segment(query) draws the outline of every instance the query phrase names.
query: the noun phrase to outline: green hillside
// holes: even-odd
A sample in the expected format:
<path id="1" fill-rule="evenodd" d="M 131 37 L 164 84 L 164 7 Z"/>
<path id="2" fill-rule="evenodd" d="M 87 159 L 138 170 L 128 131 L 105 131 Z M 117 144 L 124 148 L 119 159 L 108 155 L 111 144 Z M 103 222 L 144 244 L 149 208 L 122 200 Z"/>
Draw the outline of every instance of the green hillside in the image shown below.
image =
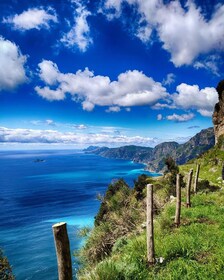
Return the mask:
<path id="1" fill-rule="evenodd" d="M 222 182 L 222 169 L 224 162 L 224 137 L 220 137 L 218 142 L 217 145 L 212 148 L 206 152 L 202 154 L 197 158 L 188 162 L 187 164 L 180 166 L 180 168 L 181 172 L 186 174 L 190 169 L 191 168 L 195 169 L 197 163 L 200 164 L 200 179 L 203 180 L 209 180 L 212 184 L 216 185 L 221 186 Z"/>
<path id="2" fill-rule="evenodd" d="M 122 180 L 110 185 L 105 196 L 101 197 L 102 203 L 96 219 L 94 229 L 89 232 L 86 228 L 81 231 L 87 235 L 87 239 L 83 248 L 77 253 L 82 265 L 77 278 L 83 280 L 136 280 L 156 279 L 161 280 L 197 279 L 201 280 L 212 279 L 224 279 L 224 191 L 221 187 L 221 178 L 222 161 L 224 157 L 223 145 L 224 141 L 220 139 L 219 144 L 201 156 L 180 168 L 181 174 L 188 174 L 190 167 L 195 169 L 196 163 L 201 163 L 201 171 L 199 178 L 198 193 L 192 196 L 192 208 L 185 208 L 185 187 L 182 188 L 181 224 L 179 228 L 174 227 L 175 202 L 171 195 L 175 194 L 175 187 L 172 182 L 172 177 L 169 173 L 162 177 L 154 179 L 143 175 L 136 180 L 134 189 L 129 188 L 127 184 Z M 146 253 L 145 208 L 145 185 L 150 182 L 154 184 L 155 242 L 155 248 L 157 263 L 152 267 L 148 267 Z"/>

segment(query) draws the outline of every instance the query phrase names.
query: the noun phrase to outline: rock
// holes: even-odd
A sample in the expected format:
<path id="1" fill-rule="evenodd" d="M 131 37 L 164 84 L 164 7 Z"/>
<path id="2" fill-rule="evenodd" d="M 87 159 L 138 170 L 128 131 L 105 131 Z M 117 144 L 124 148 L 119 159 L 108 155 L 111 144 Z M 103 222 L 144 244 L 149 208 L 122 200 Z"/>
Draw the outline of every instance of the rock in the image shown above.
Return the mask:
<path id="1" fill-rule="evenodd" d="M 220 81 L 216 88 L 218 94 L 219 100 L 219 102 L 215 104 L 214 112 L 212 118 L 214 126 L 215 139 L 215 143 L 219 142 L 218 141 L 218 138 L 222 135 L 224 135 L 224 80 Z"/>
<path id="2" fill-rule="evenodd" d="M 142 229 L 145 229 L 146 227 L 146 223 L 142 223 L 141 226 Z"/>
<path id="3" fill-rule="evenodd" d="M 175 198 L 172 194 L 170 197 L 170 201 L 171 203 L 175 201 L 176 201 L 176 196 Z"/>
<path id="4" fill-rule="evenodd" d="M 158 263 L 162 264 L 163 263 L 165 259 L 162 257 L 158 257 L 160 258 L 156 258 L 156 263 Z"/>

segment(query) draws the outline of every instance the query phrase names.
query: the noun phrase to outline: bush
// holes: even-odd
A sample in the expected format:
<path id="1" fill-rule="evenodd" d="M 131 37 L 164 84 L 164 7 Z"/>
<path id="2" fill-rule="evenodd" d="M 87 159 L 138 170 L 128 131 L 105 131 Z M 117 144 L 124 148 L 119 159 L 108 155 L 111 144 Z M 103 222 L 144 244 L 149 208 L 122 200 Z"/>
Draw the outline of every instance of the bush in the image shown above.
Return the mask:
<path id="1" fill-rule="evenodd" d="M 100 209 L 95 219 L 95 226 L 88 236 L 86 243 L 77 255 L 80 259 L 83 262 L 91 265 L 99 261 L 102 261 L 105 257 L 109 256 L 115 243 L 118 239 L 126 236 L 135 229 L 137 225 L 142 223 L 145 216 L 145 214 L 142 210 L 142 202 L 138 202 L 134 196 L 132 191 L 125 182 L 121 179 L 109 185 L 108 189 L 106 192 L 100 207 Z"/>
<path id="2" fill-rule="evenodd" d="M 198 187 L 197 187 L 199 191 L 204 191 L 209 192 L 207 191 L 213 192 L 218 190 L 220 188 L 217 186 L 210 185 L 210 182 L 207 180 L 203 180 L 198 182 Z"/>
<path id="3" fill-rule="evenodd" d="M 153 179 L 144 174 L 143 174 L 139 176 L 137 180 L 134 181 L 134 190 L 133 188 L 135 195 L 135 196 L 137 200 L 141 200 L 145 198 L 146 194 L 145 196 L 144 188 L 145 189 L 147 184 L 153 182 Z"/>
<path id="4" fill-rule="evenodd" d="M 117 209 L 114 209 L 120 207 L 120 205 L 108 205 L 108 203 L 112 198 L 118 191 L 122 191 L 124 195 L 125 196 L 129 195 L 130 191 L 130 189 L 126 182 L 122 179 L 120 179 L 110 184 L 102 200 L 102 202 L 100 206 L 100 208 L 95 218 L 95 223 L 94 221 L 95 226 L 101 225 L 99 224 L 105 220 L 106 215 L 109 211 Z M 116 199 L 114 202 L 116 203 Z"/>

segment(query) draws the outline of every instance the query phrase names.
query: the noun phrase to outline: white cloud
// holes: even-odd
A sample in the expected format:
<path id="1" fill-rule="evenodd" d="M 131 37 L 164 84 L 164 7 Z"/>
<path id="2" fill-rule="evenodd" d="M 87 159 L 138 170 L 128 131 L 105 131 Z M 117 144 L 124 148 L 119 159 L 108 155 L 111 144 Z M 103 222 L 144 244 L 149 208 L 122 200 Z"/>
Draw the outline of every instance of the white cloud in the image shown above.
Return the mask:
<path id="1" fill-rule="evenodd" d="M 214 108 L 213 110 L 199 109 L 198 110 L 198 111 L 202 116 L 207 117 L 211 117 L 214 111 Z"/>
<path id="2" fill-rule="evenodd" d="M 37 86 L 36 85 L 35 90 L 38 94 L 39 95 L 43 98 L 47 99 L 49 101 L 53 101 L 58 100 L 56 101 L 63 100 L 65 99 L 65 94 L 61 89 L 53 90 L 52 90 L 48 87 L 47 86 L 43 88 L 41 88 Z"/>
<path id="3" fill-rule="evenodd" d="M 168 74 L 167 75 L 165 79 L 164 79 L 162 83 L 164 84 L 162 85 L 170 85 L 175 82 L 175 78 L 176 78 L 175 74 L 171 73 L 170 73 Z"/>
<path id="4" fill-rule="evenodd" d="M 42 81 L 43 80 L 46 84 L 50 85 L 54 85 L 57 81 L 57 78 L 59 74 L 59 71 L 57 65 L 51 61 L 47 60 L 45 60 L 38 64 L 40 71 L 39 70 L 39 75 Z"/>
<path id="5" fill-rule="evenodd" d="M 80 125 L 73 125 L 73 127 L 80 130 L 84 130 L 87 129 L 87 126 L 83 124 L 78 124 Z"/>
<path id="6" fill-rule="evenodd" d="M 152 78 L 147 76 L 138 70 L 128 71 L 119 75 L 117 81 L 111 81 L 109 77 L 105 76 L 94 75 L 94 73 L 87 68 L 83 71 L 79 70 L 75 74 L 71 73 L 64 74 L 59 71 L 55 63 L 48 61 L 43 61 L 38 65 L 40 69 L 39 75 L 43 82 L 50 86 L 53 80 L 57 85 L 57 89 L 52 89 L 48 86 L 42 87 L 44 88 L 36 87 L 35 89 L 39 95 L 46 99 L 51 101 L 56 100 L 63 100 L 67 94 L 70 94 L 75 102 L 82 102 L 83 109 L 89 111 L 93 110 L 96 105 L 101 106 L 108 106 L 118 111 L 117 107 L 126 107 L 148 105 L 153 105 L 160 100 L 165 99 L 168 95 L 165 88 L 159 82 L 155 82 Z"/>
<path id="7" fill-rule="evenodd" d="M 105 14 L 108 20 L 113 20 L 115 18 L 119 18 L 117 17 L 121 16 L 121 9 L 122 1 L 124 0 L 106 0 L 103 7 L 100 7 L 98 12 Z"/>
<path id="8" fill-rule="evenodd" d="M 28 9 L 28 10 L 10 17 L 4 19 L 3 22 L 13 24 L 14 28 L 23 31 L 32 29 L 36 29 L 40 30 L 42 28 L 50 28 L 50 22 L 56 23 L 58 22 L 57 17 L 56 13 L 55 15 L 55 10 L 51 8 L 43 9 L 45 8 L 35 8 L 31 9 Z"/>
<path id="9" fill-rule="evenodd" d="M 116 18 L 122 14 L 122 3 L 126 2 L 130 5 L 137 5 L 140 18 L 136 32 L 136 34 L 144 43 L 154 39 L 151 38 L 152 30 L 156 31 L 158 38 L 162 43 L 163 48 L 171 54 L 171 60 L 178 68 L 179 66 L 192 64 L 197 57 L 201 54 L 206 54 L 214 50 L 224 50 L 224 44 L 223 40 L 224 34 L 224 5 L 221 4 L 214 6 L 214 11 L 209 19 L 193 1 L 194 0 L 188 1 L 184 8 L 181 5 L 180 1 L 171 1 L 165 5 L 162 0 L 107 0 L 104 9 L 104 13 L 111 16 L 112 18 L 111 9 L 114 8 Z M 141 24 L 145 22 L 145 25 Z"/>
<path id="10" fill-rule="evenodd" d="M 0 143 L 34 143 L 59 144 L 70 145 L 72 144 L 80 146 L 94 145 L 98 145 L 119 146 L 131 144 L 149 146 L 157 144 L 158 139 L 150 138 L 146 138 L 138 136 L 134 136 L 130 137 L 125 135 L 116 134 L 95 133 L 91 134 L 84 134 L 80 133 L 68 132 L 63 133 L 56 130 L 44 130 L 22 129 L 13 129 L 2 127 L 0 127 Z"/>
<path id="11" fill-rule="evenodd" d="M 49 119 L 45 120 L 36 120 L 30 121 L 30 123 L 36 126 L 47 125 L 52 126 L 56 126 L 56 124 L 53 120 Z"/>
<path id="12" fill-rule="evenodd" d="M 27 56 L 23 55 L 22 54 L 19 49 L 19 47 L 12 42 L 3 38 L 4 37 L 0 37 L 0 91 L 3 90 L 11 90 L 15 89 L 18 85 L 25 83 L 28 80 L 26 76 L 25 65 L 27 58 Z"/>
<path id="13" fill-rule="evenodd" d="M 194 118 L 195 115 L 192 113 L 179 115 L 174 113 L 174 114 L 166 116 L 166 119 L 172 121 L 181 122 L 185 122 L 190 120 Z"/>
<path id="14" fill-rule="evenodd" d="M 157 117 L 158 122 L 159 121 L 163 119 L 163 118 L 162 114 L 158 114 Z"/>
<path id="15" fill-rule="evenodd" d="M 202 69 L 200 68 L 210 71 L 217 76 L 221 76 L 220 74 L 219 67 L 222 61 L 222 57 L 218 55 L 212 55 L 205 58 L 205 59 L 200 61 L 196 61 L 193 66 L 197 69 Z"/>
<path id="16" fill-rule="evenodd" d="M 211 116 L 214 109 L 215 104 L 218 102 L 218 95 L 215 88 L 207 87 L 203 89 L 200 90 L 198 85 L 188 85 L 184 83 L 183 83 L 178 86 L 177 87 L 177 91 L 178 93 L 173 94 L 172 97 L 173 101 L 177 108 L 188 109 L 196 109 L 201 115 L 206 116 Z"/>
<path id="17" fill-rule="evenodd" d="M 79 6 L 78 7 L 75 12 L 74 17 L 74 23 L 71 28 L 69 32 L 64 34 L 60 41 L 63 44 L 68 48 L 75 49 L 75 47 L 78 47 L 80 51 L 85 52 L 89 46 L 93 42 L 91 37 L 90 36 L 90 29 L 87 21 L 87 17 L 91 15 L 91 14 L 85 7 L 80 4 L 75 3 Z"/>
<path id="18" fill-rule="evenodd" d="M 150 39 L 152 33 L 152 29 L 150 25 L 149 24 L 147 25 L 143 26 L 145 27 L 141 26 L 137 29 L 135 36 L 136 35 L 143 43 L 147 43 L 151 40 Z"/>
<path id="19" fill-rule="evenodd" d="M 156 110 L 169 109 L 176 109 L 176 105 L 173 104 L 171 100 L 171 95 L 168 95 L 166 101 L 168 103 L 156 103 L 153 107 L 152 105 L 152 109 Z"/>
<path id="20" fill-rule="evenodd" d="M 105 111 L 109 113 L 110 112 L 120 112 L 121 110 L 119 106 L 112 106 L 110 107 Z"/>

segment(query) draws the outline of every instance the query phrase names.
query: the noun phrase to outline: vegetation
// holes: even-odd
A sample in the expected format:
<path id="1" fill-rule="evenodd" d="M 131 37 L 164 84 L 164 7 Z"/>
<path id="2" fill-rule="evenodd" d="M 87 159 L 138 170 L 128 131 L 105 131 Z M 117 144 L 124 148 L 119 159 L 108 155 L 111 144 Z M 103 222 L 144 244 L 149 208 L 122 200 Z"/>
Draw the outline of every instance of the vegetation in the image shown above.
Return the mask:
<path id="1" fill-rule="evenodd" d="M 200 280 L 213 279 L 223 279 L 224 263 L 224 206 L 224 193 L 220 180 L 222 164 L 224 141 L 220 139 L 218 145 L 203 155 L 183 166 L 178 167 L 171 158 L 167 159 L 166 164 L 169 172 L 160 178 L 150 178 L 142 174 L 135 182 L 133 190 L 122 180 L 117 181 L 110 185 L 102 201 L 101 208 L 96 218 L 96 226 L 90 231 L 85 245 L 78 253 L 82 266 L 78 275 L 78 280 L 116 280 L 141 280 L 154 279 L 163 280 L 196 279 Z M 198 193 L 191 198 L 192 208 L 181 207 L 181 224 L 179 228 L 174 227 L 175 202 L 169 196 L 174 193 L 175 177 L 178 172 L 187 175 L 190 169 L 196 167 L 196 163 L 201 163 L 201 169 L 199 177 Z M 154 183 L 154 207 L 156 215 L 154 226 L 155 240 L 156 264 L 151 267 L 147 266 L 145 220 L 145 199 L 146 191 L 145 187 L 147 183 Z M 183 183 L 182 200 L 183 206 L 185 201 L 185 189 Z"/>
<path id="2" fill-rule="evenodd" d="M 220 136 L 217 145 L 212 148 L 206 152 L 200 155 L 194 160 L 189 161 L 188 163 L 182 166 L 179 166 L 180 170 L 183 174 L 186 174 L 192 167 L 195 171 L 196 166 L 196 162 L 200 164 L 200 176 L 199 176 L 201 180 L 209 180 L 209 181 L 212 185 L 216 185 L 221 187 L 222 183 L 222 170 L 224 162 L 224 136 Z"/>
<path id="3" fill-rule="evenodd" d="M 0 248 L 0 279 L 3 280 L 14 280 L 14 276 L 13 276 L 11 267 L 8 260 L 3 254 L 2 250 Z"/>

